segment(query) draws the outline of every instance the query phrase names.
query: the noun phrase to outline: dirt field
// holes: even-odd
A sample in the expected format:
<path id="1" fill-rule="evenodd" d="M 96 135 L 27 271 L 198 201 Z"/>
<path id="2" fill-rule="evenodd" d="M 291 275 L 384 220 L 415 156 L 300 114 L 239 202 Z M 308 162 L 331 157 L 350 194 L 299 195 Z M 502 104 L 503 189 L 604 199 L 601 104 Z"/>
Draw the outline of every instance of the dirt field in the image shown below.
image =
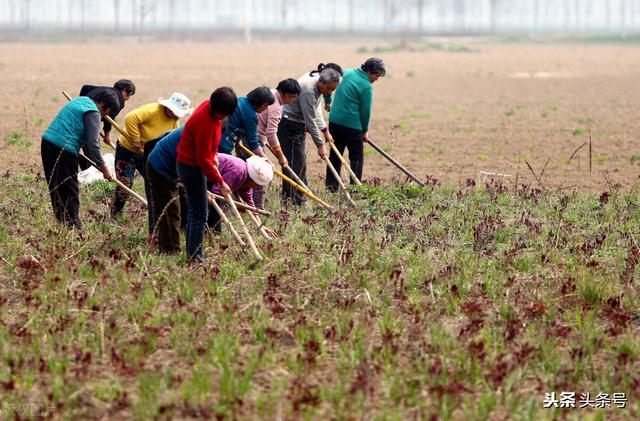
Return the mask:
<path id="1" fill-rule="evenodd" d="M 386 49 L 382 41 L 339 43 L 336 39 L 317 43 L 195 44 L 58 44 L 0 45 L 0 164 L 0 419 L 337 419 L 441 419 L 445 420 L 640 419 L 640 257 L 638 196 L 626 192 L 639 186 L 640 152 L 632 140 L 639 127 L 631 116 L 638 101 L 640 48 L 622 46 L 503 44 L 458 39 L 455 44 L 413 44 L 410 50 Z M 40 172 L 39 137 L 64 102 L 61 89 L 76 95 L 82 83 L 111 83 L 122 76 L 134 79 L 139 89 L 126 110 L 180 90 L 199 103 L 218 85 L 233 85 L 239 93 L 305 72 L 322 60 L 354 66 L 373 53 L 386 59 L 390 74 L 375 85 L 375 109 L 371 136 L 421 176 L 434 175 L 446 186 L 421 188 L 391 186 L 355 188 L 356 207 L 320 190 L 337 211 L 329 214 L 315 206 L 298 209 L 270 199 L 271 218 L 263 220 L 280 235 L 275 241 L 254 237 L 265 260 L 255 261 L 247 248 L 236 247 L 226 227 L 222 236 L 205 235 L 206 265 L 188 265 L 186 255 L 164 256 L 149 246 L 145 209 L 132 200 L 120 218 L 110 218 L 108 205 L 114 186 L 99 182 L 81 189 L 83 230 L 69 230 L 54 221 L 44 180 L 27 171 Z M 543 408 L 554 394 L 575 393 L 579 403 L 624 394 L 626 400 L 597 408 Z M 484 171 L 509 173 L 528 186 L 515 192 L 495 183 L 479 189 L 465 182 Z M 405 182 L 380 156 L 368 151 L 364 178 L 382 177 L 384 183 Z M 537 187 L 526 161 L 539 178 L 548 159 L 540 184 L 584 191 L 574 194 Z M 593 133 L 591 179 L 587 144 L 569 161 L 573 151 L 588 141 L 588 128 Z M 322 176 L 321 164 L 310 158 L 312 176 Z M 610 191 L 616 182 L 625 188 Z"/>
<path id="2" fill-rule="evenodd" d="M 461 183 L 483 171 L 507 173 L 525 183 L 536 183 L 524 160 L 528 161 L 539 176 L 548 158 L 542 181 L 544 185 L 597 190 L 609 188 L 616 183 L 632 187 L 640 173 L 640 151 L 634 139 L 640 128 L 634 116 L 640 100 L 640 48 L 610 45 L 546 45 L 498 44 L 475 40 L 457 40 L 454 48 L 414 44 L 413 50 L 389 48 L 382 40 L 342 42 L 334 40 L 311 42 L 257 42 L 251 45 L 230 42 L 204 43 L 166 43 L 0 44 L 0 89 L 4 100 L 0 110 L 1 168 L 40 170 L 38 139 L 63 102 L 62 88 L 75 95 L 83 83 L 111 83 L 122 76 L 134 80 L 139 90 L 124 110 L 129 109 L 181 90 L 199 104 L 216 86 L 231 85 L 240 95 L 260 84 L 274 85 L 284 77 L 297 77 L 322 61 L 336 61 L 345 67 L 356 66 L 372 54 L 386 59 L 389 76 L 374 84 L 374 111 L 371 138 L 394 153 L 420 176 L 433 175 L 444 183 Z M 368 151 L 364 179 L 379 176 L 388 181 L 400 174 L 372 151 Z M 588 128 L 593 132 L 592 179 L 589 181 L 587 145 L 569 162 L 572 152 L 588 140 Z M 311 176 L 323 174 L 318 160 L 311 160 Z M 28 140 L 20 138 L 27 128 Z"/>

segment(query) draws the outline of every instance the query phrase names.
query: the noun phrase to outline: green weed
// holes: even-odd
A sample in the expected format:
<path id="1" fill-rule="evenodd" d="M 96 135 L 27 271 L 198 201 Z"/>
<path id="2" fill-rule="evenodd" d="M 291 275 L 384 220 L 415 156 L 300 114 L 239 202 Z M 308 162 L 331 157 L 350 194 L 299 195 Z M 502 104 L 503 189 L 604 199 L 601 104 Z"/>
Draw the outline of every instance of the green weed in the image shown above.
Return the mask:
<path id="1" fill-rule="evenodd" d="M 556 416 L 542 411 L 543 391 L 625 391 L 631 403 L 640 397 L 634 388 L 640 345 L 636 332 L 638 300 L 631 287 L 638 278 L 637 197 L 621 190 L 596 195 L 491 184 L 476 187 L 396 185 L 353 187 L 358 208 L 349 208 L 314 184 L 310 187 L 337 207 L 331 215 L 311 206 L 298 211 L 270 199 L 268 226 L 278 229 L 282 237 L 273 242 L 254 236 L 268 260 L 256 262 L 227 234 L 206 237 L 206 265 L 189 267 L 184 256 L 161 256 L 147 246 L 144 209 L 130 202 L 122 219 L 109 219 L 108 202 L 114 190 L 105 182 L 81 188 L 83 231 L 70 231 L 54 222 L 45 182 L 34 173 L 7 173 L 0 185 L 0 213 L 9 223 L 0 225 L 1 274 L 0 293 L 0 399 L 3 403 L 38 402 L 55 409 L 58 418 L 215 419 L 326 419 L 497 418 L 532 419 Z M 614 413 L 621 418 L 636 419 L 637 409 L 632 405 Z"/>

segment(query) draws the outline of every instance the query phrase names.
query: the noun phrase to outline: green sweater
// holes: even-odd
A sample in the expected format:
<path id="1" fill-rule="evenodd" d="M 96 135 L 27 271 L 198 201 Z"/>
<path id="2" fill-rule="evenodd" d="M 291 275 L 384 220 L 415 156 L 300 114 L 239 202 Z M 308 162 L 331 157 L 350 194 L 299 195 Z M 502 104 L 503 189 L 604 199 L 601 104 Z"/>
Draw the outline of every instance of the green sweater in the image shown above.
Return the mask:
<path id="1" fill-rule="evenodd" d="M 366 72 L 358 68 L 353 69 L 348 69 L 344 72 L 343 79 L 336 89 L 329 117 L 330 122 L 364 132 L 368 131 L 372 107 L 372 101 L 373 91 L 371 83 Z"/>

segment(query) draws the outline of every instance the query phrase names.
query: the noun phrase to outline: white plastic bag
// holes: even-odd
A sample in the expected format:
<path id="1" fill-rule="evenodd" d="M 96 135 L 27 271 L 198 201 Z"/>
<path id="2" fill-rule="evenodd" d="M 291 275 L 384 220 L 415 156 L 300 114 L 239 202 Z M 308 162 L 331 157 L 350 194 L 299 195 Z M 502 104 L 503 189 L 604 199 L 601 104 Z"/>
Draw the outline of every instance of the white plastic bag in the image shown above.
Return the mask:
<path id="1" fill-rule="evenodd" d="M 78 180 L 80 184 L 90 184 L 96 181 L 100 180 L 104 180 L 102 173 L 97 169 L 92 166 L 87 169 L 78 173 Z M 115 158 L 112 153 L 107 153 L 103 155 L 104 161 L 109 168 L 112 174 L 114 174 L 115 170 L 114 166 Z"/>

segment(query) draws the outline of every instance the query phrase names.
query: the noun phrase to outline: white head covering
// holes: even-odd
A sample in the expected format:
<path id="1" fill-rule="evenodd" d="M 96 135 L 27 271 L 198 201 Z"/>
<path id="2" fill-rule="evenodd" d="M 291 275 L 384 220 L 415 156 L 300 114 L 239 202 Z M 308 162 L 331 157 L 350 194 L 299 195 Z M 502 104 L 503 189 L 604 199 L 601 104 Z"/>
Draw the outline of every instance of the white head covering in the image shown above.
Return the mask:
<path id="1" fill-rule="evenodd" d="M 266 158 L 255 155 L 247 159 L 247 164 L 249 177 L 257 184 L 261 186 L 266 186 L 272 181 L 274 173 L 272 164 Z"/>
<path id="2" fill-rule="evenodd" d="M 191 103 L 189 99 L 186 95 L 176 92 L 174 92 L 169 99 L 158 98 L 158 103 L 166 107 L 170 110 L 179 118 L 183 117 L 190 114 L 194 109 L 189 107 Z"/>

